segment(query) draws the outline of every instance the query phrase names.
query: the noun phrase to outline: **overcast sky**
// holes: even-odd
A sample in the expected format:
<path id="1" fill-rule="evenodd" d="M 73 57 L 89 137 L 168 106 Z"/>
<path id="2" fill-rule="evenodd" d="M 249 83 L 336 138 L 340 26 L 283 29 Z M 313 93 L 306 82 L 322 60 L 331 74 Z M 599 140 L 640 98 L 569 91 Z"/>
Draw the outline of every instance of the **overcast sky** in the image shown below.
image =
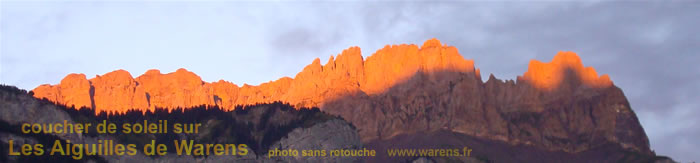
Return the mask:
<path id="1" fill-rule="evenodd" d="M 210 82 L 222 79 L 241 85 L 245 83 L 255 85 L 285 76 L 293 76 L 316 57 L 325 60 L 351 46 L 360 46 L 365 57 L 387 44 L 413 43 L 420 44 L 429 38 L 438 38 L 445 44 L 456 46 L 465 58 L 473 59 L 485 78 L 490 73 L 501 79 L 512 79 L 526 71 L 530 58 L 548 62 L 559 51 L 574 51 L 580 55 L 585 65 L 595 67 L 599 73 L 609 74 L 616 85 L 622 88 L 650 138 L 652 148 L 658 154 L 671 156 L 677 161 L 700 161 L 700 119 L 700 53 L 700 3 L 688 1 L 668 3 L 644 2 L 558 1 L 516 2 L 458 2 L 432 3 L 422 2 L 404 3 L 396 1 L 376 3 L 352 2 L 257 2 L 253 3 L 227 2 L 80 2 L 34 2 L 2 1 L 0 9 L 0 83 L 13 85 L 30 90 L 43 83 L 57 84 L 68 73 L 85 73 L 89 78 L 118 69 L 125 69 L 135 77 L 154 67 L 166 73 L 183 67 L 200 75 L 203 80 Z"/>

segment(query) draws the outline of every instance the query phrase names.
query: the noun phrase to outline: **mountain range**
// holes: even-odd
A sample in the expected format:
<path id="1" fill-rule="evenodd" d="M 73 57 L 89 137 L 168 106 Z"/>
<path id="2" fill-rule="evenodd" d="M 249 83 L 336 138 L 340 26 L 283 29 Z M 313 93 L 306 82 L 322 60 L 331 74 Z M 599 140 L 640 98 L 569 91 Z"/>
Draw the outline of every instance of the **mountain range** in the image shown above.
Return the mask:
<path id="1" fill-rule="evenodd" d="M 287 103 L 296 108 L 318 108 L 325 113 L 338 116 L 354 125 L 363 145 L 381 152 L 393 148 L 461 148 L 465 146 L 473 147 L 478 160 L 468 159 L 457 159 L 466 162 L 642 162 L 671 161 L 668 157 L 658 156 L 651 150 L 648 139 L 634 112 L 621 89 L 615 86 L 608 75 L 599 75 L 594 68 L 585 66 L 575 52 L 558 52 L 550 62 L 531 61 L 525 73 L 514 80 L 499 80 L 491 74 L 486 82 L 482 81 L 480 70 L 474 66 L 474 61 L 465 59 L 454 46 L 445 45 L 436 39 L 430 39 L 422 45 L 388 45 L 364 59 L 359 47 L 348 48 L 322 65 L 320 59 L 315 59 L 293 78 L 285 77 L 255 86 L 244 84 L 240 86 L 227 81 L 206 82 L 194 73 L 184 69 L 164 74 L 157 70 L 150 70 L 135 78 L 126 70 L 118 70 L 88 79 L 84 74 L 70 74 L 55 85 L 44 84 L 32 90 L 30 94 L 39 99 L 44 99 L 65 106 L 91 108 L 98 112 L 124 113 L 130 110 L 144 111 L 169 110 L 202 106 L 216 106 L 228 111 L 235 110 L 237 106 L 279 102 Z M 391 157 L 380 155 L 366 160 L 372 162 L 417 160 L 416 157 Z M 438 162 L 455 161 L 444 158 L 420 158 Z"/>

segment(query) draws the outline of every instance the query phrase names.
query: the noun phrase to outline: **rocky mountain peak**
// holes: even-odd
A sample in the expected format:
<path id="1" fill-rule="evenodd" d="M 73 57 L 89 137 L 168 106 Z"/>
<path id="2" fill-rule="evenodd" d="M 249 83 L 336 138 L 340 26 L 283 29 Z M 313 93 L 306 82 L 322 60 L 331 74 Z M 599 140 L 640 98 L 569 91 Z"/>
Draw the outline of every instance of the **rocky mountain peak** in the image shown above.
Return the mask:
<path id="1" fill-rule="evenodd" d="M 559 52 L 549 63 L 545 63 L 535 60 L 531 60 L 529 64 L 528 69 L 521 78 L 536 87 L 545 90 L 552 90 L 559 87 L 564 82 L 577 82 L 592 87 L 607 87 L 612 86 L 612 82 L 608 76 L 606 75 L 599 76 L 594 68 L 590 67 L 584 67 L 578 55 L 573 52 Z M 573 78 L 575 79 L 568 79 Z"/>
<path id="2" fill-rule="evenodd" d="M 124 111 L 128 109 L 143 109 L 187 107 L 202 105 L 219 105 L 231 109 L 236 105 L 251 104 L 276 101 L 288 102 L 298 107 L 318 107 L 329 100 L 336 99 L 348 94 L 357 94 L 376 95 L 419 74 L 426 74 L 430 81 L 450 81 L 465 77 L 476 80 L 475 84 L 482 84 L 479 70 L 474 67 L 474 61 L 465 59 L 455 47 L 442 44 L 438 39 L 426 40 L 421 47 L 412 44 L 388 45 L 364 59 L 360 47 L 351 47 L 330 58 L 323 66 L 319 58 L 315 59 L 293 78 L 285 77 L 255 86 L 245 84 L 241 86 L 222 80 L 210 83 L 201 80 L 199 76 L 183 68 L 163 75 L 158 69 L 147 70 L 143 75 L 133 78 L 130 73 L 124 70 L 118 70 L 87 80 L 83 74 L 71 74 L 66 76 L 59 85 L 43 85 L 34 89 L 35 97 L 48 99 L 55 102 L 78 107 L 93 107 L 110 111 Z M 559 52 L 550 63 L 543 63 L 535 60 L 531 61 L 528 71 L 519 79 L 532 83 L 535 87 L 546 90 L 554 89 L 563 81 L 568 71 L 574 72 L 577 82 L 596 87 L 612 85 L 607 75 L 599 76 L 593 68 L 583 66 L 579 57 L 574 52 Z M 438 75 L 450 72 L 467 75 Z"/>
<path id="3" fill-rule="evenodd" d="M 433 39 L 430 39 L 424 42 L 424 43 L 421 47 L 421 49 L 425 49 L 433 47 L 438 47 L 438 48 L 443 46 L 439 40 L 435 38 L 431 38 Z"/>

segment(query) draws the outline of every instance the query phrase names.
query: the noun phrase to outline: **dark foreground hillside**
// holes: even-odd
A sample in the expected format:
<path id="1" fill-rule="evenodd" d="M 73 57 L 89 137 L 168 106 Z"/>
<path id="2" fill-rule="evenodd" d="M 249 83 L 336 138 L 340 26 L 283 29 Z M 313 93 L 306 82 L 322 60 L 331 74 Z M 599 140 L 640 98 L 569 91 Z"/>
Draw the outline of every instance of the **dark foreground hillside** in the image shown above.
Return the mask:
<path id="1" fill-rule="evenodd" d="M 363 158 L 355 157 L 307 157 L 303 158 L 285 157 L 267 157 L 268 150 L 277 148 L 281 150 L 292 148 L 299 150 L 308 149 L 357 149 L 362 147 L 359 137 L 354 127 L 340 118 L 321 112 L 316 108 L 296 110 L 287 104 L 277 103 L 239 106 L 233 111 L 224 111 L 217 107 L 202 106 L 191 108 L 177 108 L 169 112 L 165 109 L 144 112 L 133 110 L 123 113 L 95 113 L 93 109 L 68 107 L 43 100 L 34 99 L 28 92 L 9 86 L 0 86 L 0 153 L 0 162 L 162 162 L 192 162 L 196 161 L 217 162 L 244 161 L 244 162 L 281 161 L 304 162 L 308 161 L 355 162 Z M 160 120 L 167 120 L 170 126 L 175 123 L 187 124 L 198 123 L 202 124 L 196 134 L 173 133 L 171 127 L 169 133 L 141 134 L 125 134 L 120 131 L 114 134 L 97 134 L 93 127 L 87 134 L 24 134 L 21 130 L 22 123 L 63 123 L 64 119 L 71 123 L 87 123 L 98 124 L 105 121 L 117 124 L 119 130 L 124 123 L 158 122 Z M 21 144 L 43 144 L 46 154 L 55 140 L 69 141 L 73 144 L 97 144 L 101 140 L 114 140 L 116 144 L 135 144 L 139 154 L 133 156 L 93 155 L 75 159 L 70 156 L 51 156 L 47 154 L 40 156 L 9 156 L 9 140 L 15 140 L 14 151 L 20 151 Z M 200 144 L 246 144 L 245 148 L 236 145 L 238 152 L 247 151 L 245 155 L 238 153 L 232 156 L 176 156 L 174 140 L 191 140 Z M 142 150 L 144 145 L 149 144 L 152 140 L 167 145 L 168 154 L 163 156 L 144 156 Z"/>

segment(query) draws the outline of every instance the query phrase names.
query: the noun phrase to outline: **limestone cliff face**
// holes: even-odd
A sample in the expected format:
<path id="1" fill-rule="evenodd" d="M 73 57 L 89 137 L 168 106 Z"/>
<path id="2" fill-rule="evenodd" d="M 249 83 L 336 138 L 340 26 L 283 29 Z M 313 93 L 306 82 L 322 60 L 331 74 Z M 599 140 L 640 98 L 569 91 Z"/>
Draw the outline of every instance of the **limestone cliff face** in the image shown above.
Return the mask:
<path id="1" fill-rule="evenodd" d="M 117 70 L 94 78 L 89 80 L 93 88 L 92 93 L 93 100 L 95 104 L 100 104 L 100 108 L 112 108 L 118 110 L 123 110 L 130 109 L 129 106 L 139 105 L 134 103 L 135 90 L 137 83 L 132 77 L 130 73 L 126 71 L 122 70 Z M 77 90 L 83 92 L 86 90 Z"/>
<path id="2" fill-rule="evenodd" d="M 69 105 L 92 107 L 101 110 L 121 112 L 131 108 L 140 109 L 187 107 L 199 105 L 216 105 L 231 109 L 238 105 L 283 101 L 299 107 L 316 106 L 327 112 L 340 116 L 356 125 L 363 141 L 389 139 L 397 135 L 439 130 L 446 130 L 472 136 L 518 144 L 532 145 L 546 149 L 576 153 L 612 143 L 637 152 L 651 154 L 647 137 L 622 91 L 613 84 L 607 75 L 599 76 L 592 67 L 584 67 L 579 57 L 574 52 L 559 52 L 550 63 L 545 63 L 533 60 L 524 74 L 515 80 L 502 81 L 491 75 L 486 83 L 482 81 L 479 70 L 474 67 L 474 62 L 463 58 L 455 47 L 444 45 L 434 38 L 421 45 L 394 45 L 384 47 L 364 60 L 358 47 L 352 47 L 331 58 L 323 66 L 320 59 L 316 59 L 293 78 L 286 77 L 256 86 L 245 85 L 241 86 L 222 80 L 211 83 L 202 81 L 199 76 L 182 68 L 175 72 L 163 74 L 157 70 L 151 70 L 134 79 L 127 71 L 119 70 L 87 80 L 83 74 L 70 74 L 59 85 L 42 85 L 33 90 L 34 96 Z"/>
<path id="3" fill-rule="evenodd" d="M 35 89 L 35 97 L 47 98 L 48 99 L 55 102 L 65 104 L 69 106 L 73 105 L 76 107 L 92 107 L 92 97 L 90 93 L 91 85 L 84 74 L 70 74 L 64 78 L 59 85 L 54 86 L 50 85 L 42 85 L 36 88 Z"/>
<path id="4" fill-rule="evenodd" d="M 541 89 L 550 90 L 557 88 L 562 84 L 573 84 L 570 82 L 580 82 L 588 86 L 595 87 L 610 87 L 612 83 L 607 75 L 598 76 L 596 71 L 591 67 L 584 67 L 579 57 L 574 52 L 559 52 L 550 63 L 543 63 L 536 60 L 532 60 L 529 65 L 528 70 L 522 77 L 525 80 L 534 86 Z M 565 82 L 564 79 L 570 79 L 572 78 L 576 78 L 580 81 L 571 81 Z M 564 75 L 575 75 L 572 77 L 567 77 Z"/>
<path id="5" fill-rule="evenodd" d="M 392 86 L 411 77 L 418 72 L 435 72 L 445 70 L 464 72 L 474 72 L 473 61 L 464 59 L 454 47 L 442 45 L 437 39 L 428 40 L 421 48 L 415 45 L 400 45 L 386 46 L 364 61 L 359 47 L 351 47 L 335 57 L 331 56 L 326 65 L 321 65 L 320 59 L 316 59 L 293 78 L 284 77 L 258 86 L 245 85 L 241 86 L 222 80 L 211 83 L 205 82 L 197 75 L 184 69 L 179 69 L 175 72 L 163 74 L 158 70 L 150 70 L 134 79 L 128 71 L 118 70 L 87 80 L 84 74 L 70 74 L 58 85 L 41 85 L 33 90 L 36 98 L 46 98 L 52 101 L 70 106 L 81 107 L 93 107 L 98 110 L 123 112 L 129 109 L 143 109 L 189 107 L 201 105 L 218 105 L 227 108 L 233 108 L 238 105 L 284 101 L 299 106 L 308 107 L 321 106 L 323 102 L 339 98 L 345 94 L 361 92 L 368 94 L 374 94 L 379 93 Z"/>
<path id="6" fill-rule="evenodd" d="M 361 150 L 363 146 L 359 136 L 355 130 L 348 122 L 336 119 L 317 124 L 308 128 L 299 128 L 295 129 L 286 136 L 271 146 L 271 149 L 277 148 L 281 150 L 285 150 L 290 149 L 302 151 L 303 150 L 321 150 L 330 151 L 339 149 L 356 150 Z M 272 157 L 272 162 L 363 162 L 363 157 L 358 156 L 354 157 L 350 156 L 346 157 L 304 157 L 301 155 L 294 157 Z M 267 155 L 262 158 L 271 158 Z"/>

